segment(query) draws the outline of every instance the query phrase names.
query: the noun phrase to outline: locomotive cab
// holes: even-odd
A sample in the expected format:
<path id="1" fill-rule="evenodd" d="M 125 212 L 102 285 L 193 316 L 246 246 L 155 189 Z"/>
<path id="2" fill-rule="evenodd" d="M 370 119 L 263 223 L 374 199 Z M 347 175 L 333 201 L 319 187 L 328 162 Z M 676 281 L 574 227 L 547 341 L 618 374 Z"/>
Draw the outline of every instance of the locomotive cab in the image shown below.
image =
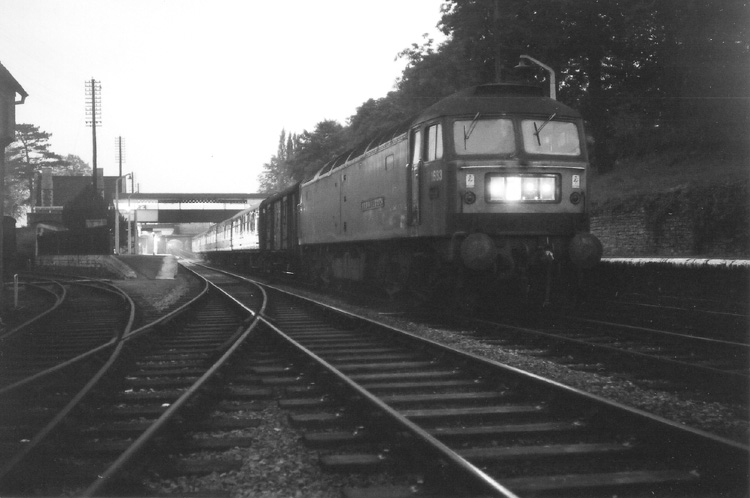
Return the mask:
<path id="1" fill-rule="evenodd" d="M 444 100 L 423 112 L 424 121 L 411 129 L 410 188 L 410 217 L 415 232 L 427 236 L 450 234 L 450 239 L 442 241 L 442 252 L 448 260 L 457 261 L 467 270 L 497 277 L 525 275 L 530 267 L 541 267 L 548 271 L 554 262 L 570 263 L 581 268 L 591 267 L 601 259 L 601 243 L 587 232 L 586 181 L 588 162 L 582 119 L 576 111 L 556 101 L 542 96 L 536 88 L 514 85 L 492 84 L 466 90 Z"/>

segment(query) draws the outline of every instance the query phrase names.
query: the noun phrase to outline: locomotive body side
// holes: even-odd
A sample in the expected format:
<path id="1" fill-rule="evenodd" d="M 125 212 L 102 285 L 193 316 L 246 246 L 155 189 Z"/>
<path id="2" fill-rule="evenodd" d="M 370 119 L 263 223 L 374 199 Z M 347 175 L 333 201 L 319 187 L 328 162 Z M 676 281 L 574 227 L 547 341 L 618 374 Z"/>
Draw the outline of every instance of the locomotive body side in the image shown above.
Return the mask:
<path id="1" fill-rule="evenodd" d="M 302 185 L 300 190 L 299 235 L 300 244 L 304 246 L 348 242 L 358 242 L 370 240 L 384 240 L 408 236 L 406 195 L 408 146 L 406 134 L 402 134 L 341 167 L 317 176 L 311 181 Z"/>

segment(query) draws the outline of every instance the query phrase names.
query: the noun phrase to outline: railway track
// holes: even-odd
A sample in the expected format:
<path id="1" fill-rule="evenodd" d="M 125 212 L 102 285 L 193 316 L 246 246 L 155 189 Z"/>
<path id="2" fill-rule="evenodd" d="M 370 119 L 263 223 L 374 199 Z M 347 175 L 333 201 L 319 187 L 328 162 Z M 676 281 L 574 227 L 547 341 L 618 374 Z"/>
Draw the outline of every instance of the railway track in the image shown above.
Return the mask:
<path id="1" fill-rule="evenodd" d="M 291 419 L 303 429 L 305 441 L 320 448 L 320 463 L 330 470 L 346 472 L 388 468 L 423 476 L 423 491 L 446 496 L 485 494 L 503 496 L 709 496 L 744 496 L 747 492 L 748 447 L 681 426 L 514 369 L 430 342 L 321 305 L 300 302 L 297 297 L 272 292 L 267 314 L 271 326 L 262 344 L 282 344 L 296 352 L 297 360 L 267 358 L 264 366 L 252 367 L 259 382 L 288 383 L 287 397 L 280 402 L 284 408 L 300 412 Z M 349 490 L 350 496 L 367 496 L 367 490 Z"/>
<path id="2" fill-rule="evenodd" d="M 739 287 L 733 295 L 722 300 L 717 297 L 712 299 L 664 294 L 649 294 L 625 291 L 607 298 L 596 298 L 575 310 L 578 317 L 603 320 L 641 327 L 680 332 L 687 335 L 723 340 L 733 342 L 748 342 L 747 332 L 750 321 L 748 305 L 743 299 L 747 292 Z"/>
<path id="3" fill-rule="evenodd" d="M 0 480 L 6 492 L 10 482 L 20 478 L 19 469 L 34 464 L 37 456 L 56 444 L 50 440 L 60 435 L 60 429 L 74 417 L 81 401 L 112 364 L 119 353 L 118 343 L 131 332 L 135 312 L 132 300 L 118 288 L 104 281 L 90 280 L 67 276 L 60 276 L 44 279 L 34 276 L 34 283 L 43 288 L 49 287 L 57 299 L 54 308 L 45 311 L 4 335 L 0 344 L 3 360 L 0 370 L 0 403 L 4 407 L 0 419 Z"/>
<path id="4" fill-rule="evenodd" d="M 582 371 L 612 372 L 631 376 L 638 382 L 651 385 L 656 384 L 677 392 L 693 393 L 704 398 L 726 401 L 746 403 L 750 392 L 750 345 L 745 343 L 615 322 L 574 316 L 556 316 L 548 320 L 508 322 L 504 320 L 463 317 L 458 321 L 452 317 L 440 317 L 441 325 L 461 330 L 472 329 L 467 334 L 486 343 L 514 350 L 520 350 Z"/>
<path id="5" fill-rule="evenodd" d="M 133 311 L 132 302 L 117 289 L 103 282 L 67 279 L 63 281 L 50 279 L 34 284 L 47 289 L 56 297 L 55 305 L 5 334 L 0 342 L 0 350 L 3 360 L 0 366 L 0 403 L 4 407 L 0 417 L 0 476 L 8 473 L 19 462 L 29 457 L 63 419 L 75 402 L 76 397 L 99 368 L 119 339 L 131 329 Z"/>
<path id="6" fill-rule="evenodd" d="M 127 296 L 111 285 L 97 281 L 80 280 L 58 281 L 51 280 L 33 284 L 55 296 L 55 304 L 47 309 L 43 308 L 31 318 L 0 337 L 0 349 L 3 359 L 0 369 L 0 392 L 10 389 L 16 384 L 23 384 L 92 350 L 113 343 L 126 328 L 133 312 L 132 303 Z"/>
<path id="7" fill-rule="evenodd" d="M 746 492 L 747 447 L 692 430 L 495 363 L 419 339 L 366 320 L 273 291 L 267 311 L 263 311 L 263 292 L 242 278 L 195 267 L 217 286 L 185 315 L 165 317 L 167 322 L 156 328 L 133 331 L 118 343 L 119 355 L 111 355 L 112 366 L 63 418 L 65 423 L 48 431 L 34 450 L 0 474 L 0 492 L 20 494 L 70 494 L 88 496 L 104 494 L 153 495 L 148 481 L 240 469 L 243 464 L 236 450 L 253 443 L 247 430 L 260 422 L 258 410 L 277 397 L 328 471 L 360 473 L 385 470 L 406 475 L 421 492 L 441 496 L 643 496 L 743 496 Z M 347 489 L 346 496 L 393 496 L 414 491 L 408 488 Z M 260 310 L 255 320 L 250 310 Z"/>
<path id="8" fill-rule="evenodd" d="M 257 424 L 258 420 L 246 415 L 259 407 L 255 400 L 270 396 L 265 390 L 242 390 L 227 386 L 232 360 L 240 371 L 244 362 L 237 359 L 241 346 L 253 329 L 252 311 L 214 288 L 150 325 L 125 332 L 107 357 L 99 357 L 104 366 L 94 373 L 86 372 L 87 385 L 62 409 L 50 407 L 56 420 L 35 433 L 20 452 L 16 447 L 0 469 L 0 493 L 19 495 L 60 495 L 93 496 L 108 493 L 152 495 L 141 486 L 148 476 L 176 476 L 236 470 L 242 462 L 225 454 L 228 449 L 250 445 L 249 438 L 235 435 L 237 431 Z M 244 300 L 259 309 L 263 304 L 263 294 L 245 290 Z M 6 425 L 5 430 L 18 438 L 18 426 Z"/>
<path id="9" fill-rule="evenodd" d="M 0 339 L 11 336 L 19 330 L 28 326 L 34 321 L 38 320 L 61 304 L 64 298 L 65 289 L 60 283 L 53 280 L 36 278 L 29 276 L 21 276 L 17 281 L 18 285 L 11 283 L 5 284 L 6 304 L 3 319 L 3 327 L 0 331 Z"/>

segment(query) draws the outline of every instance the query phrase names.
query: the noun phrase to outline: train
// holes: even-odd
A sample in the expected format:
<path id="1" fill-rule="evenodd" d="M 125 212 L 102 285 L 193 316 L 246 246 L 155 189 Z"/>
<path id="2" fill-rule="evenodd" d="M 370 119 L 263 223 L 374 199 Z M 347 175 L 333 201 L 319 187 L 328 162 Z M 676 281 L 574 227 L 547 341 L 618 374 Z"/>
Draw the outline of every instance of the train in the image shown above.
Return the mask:
<path id="1" fill-rule="evenodd" d="M 325 163 L 313 176 L 263 200 L 260 204 L 216 225 L 194 239 L 192 251 L 209 260 L 262 271 L 291 273 L 323 287 L 342 282 L 357 282 L 392 296 L 406 293 L 433 298 L 472 301 L 492 295 L 504 301 L 538 302 L 547 306 L 553 293 L 579 293 L 582 273 L 600 262 L 603 245 L 589 232 L 587 178 L 590 166 L 583 120 L 579 112 L 545 95 L 539 87 L 519 84 L 499 83 L 470 87 L 442 99 L 413 118 Z M 251 237 L 250 246 L 236 242 Z"/>
<path id="2" fill-rule="evenodd" d="M 228 219 L 213 225 L 207 230 L 193 237 L 191 241 L 192 252 L 203 255 L 234 255 L 233 262 L 239 261 L 243 258 L 252 258 L 259 248 L 257 227 L 258 219 L 258 206 L 254 205 L 241 211 Z"/>

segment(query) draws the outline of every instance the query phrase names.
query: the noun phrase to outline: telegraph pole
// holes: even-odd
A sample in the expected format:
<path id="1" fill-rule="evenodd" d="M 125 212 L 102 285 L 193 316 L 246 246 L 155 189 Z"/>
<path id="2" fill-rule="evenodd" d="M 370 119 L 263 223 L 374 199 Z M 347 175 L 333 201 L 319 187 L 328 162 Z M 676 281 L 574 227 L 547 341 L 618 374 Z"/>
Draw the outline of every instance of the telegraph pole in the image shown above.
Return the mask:
<path id="1" fill-rule="evenodd" d="M 115 137 L 116 157 L 119 168 L 119 174 L 116 181 L 115 198 L 115 209 L 116 213 L 115 220 L 115 254 L 120 255 L 120 223 L 119 194 L 124 190 L 128 189 L 123 187 L 124 182 L 120 182 L 130 176 L 132 182 L 132 172 L 125 175 L 122 174 L 122 166 L 124 161 L 123 148 L 123 140 L 122 136 Z M 128 236 L 128 248 L 130 243 L 130 237 Z M 130 228 L 128 224 L 128 234 L 130 233 Z"/>
<path id="2" fill-rule="evenodd" d="M 96 127 L 101 125 L 101 83 L 93 79 L 86 83 L 86 125 L 92 127 L 93 160 L 93 186 L 95 195 L 98 192 L 97 187 L 97 154 L 96 131 Z"/>
<path id="3" fill-rule="evenodd" d="M 119 167 L 119 172 L 118 176 L 121 177 L 123 176 L 122 170 L 122 166 L 125 161 L 124 150 L 124 142 L 122 136 L 115 137 L 115 146 L 117 151 L 116 155 L 116 159 L 118 163 Z"/>

